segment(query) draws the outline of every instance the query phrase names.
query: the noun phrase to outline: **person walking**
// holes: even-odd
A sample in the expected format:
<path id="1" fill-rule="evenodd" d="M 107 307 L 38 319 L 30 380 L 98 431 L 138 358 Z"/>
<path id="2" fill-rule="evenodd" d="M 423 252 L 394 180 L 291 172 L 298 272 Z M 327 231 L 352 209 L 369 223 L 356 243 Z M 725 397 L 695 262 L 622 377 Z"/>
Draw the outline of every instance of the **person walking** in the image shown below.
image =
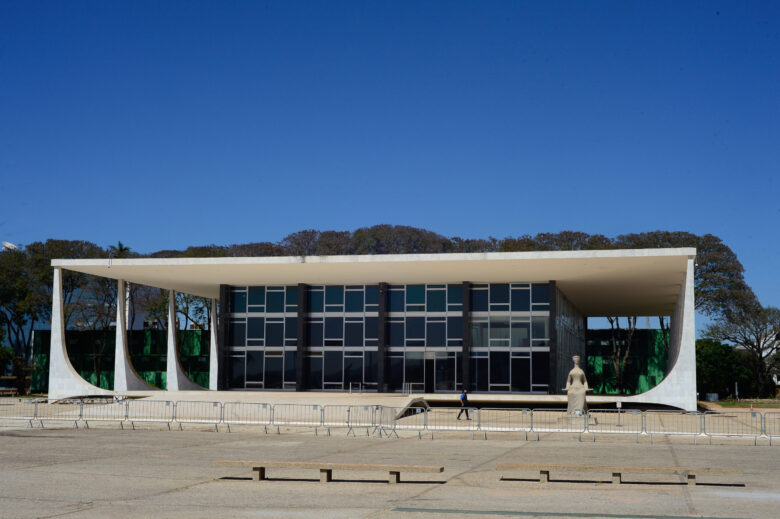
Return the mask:
<path id="1" fill-rule="evenodd" d="M 467 389 L 464 389 L 460 397 L 460 401 L 461 409 L 457 417 L 457 421 L 461 419 L 461 415 L 465 412 L 466 416 L 466 420 L 472 420 L 469 416 L 468 406 L 468 402 Z"/>

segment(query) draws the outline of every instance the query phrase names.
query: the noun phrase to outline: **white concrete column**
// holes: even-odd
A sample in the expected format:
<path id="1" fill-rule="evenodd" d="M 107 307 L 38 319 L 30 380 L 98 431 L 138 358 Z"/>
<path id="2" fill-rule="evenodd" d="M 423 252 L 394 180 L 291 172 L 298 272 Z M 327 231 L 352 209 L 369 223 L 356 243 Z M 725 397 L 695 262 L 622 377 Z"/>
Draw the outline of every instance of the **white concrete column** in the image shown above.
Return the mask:
<path id="1" fill-rule="evenodd" d="M 127 344 L 127 327 L 126 288 L 124 280 L 118 280 L 117 291 L 117 307 L 115 352 L 114 373 L 114 391 L 129 391 L 156 390 L 157 388 L 148 384 L 137 374 L 132 365 Z"/>
<path id="2" fill-rule="evenodd" d="M 111 391 L 102 389 L 89 383 L 80 376 L 73 367 L 69 360 L 66 347 L 62 287 L 62 268 L 56 267 L 53 272 L 53 285 L 51 327 L 51 336 L 49 362 L 49 391 L 48 396 L 49 400 L 56 400 L 69 397 L 88 395 L 112 395 Z"/>
<path id="3" fill-rule="evenodd" d="M 683 283 L 680 289 L 674 313 L 671 317 L 668 356 L 668 364 L 666 376 L 658 385 L 646 392 L 638 395 L 621 398 L 625 402 L 660 403 L 674 405 L 684 410 L 693 411 L 697 410 L 695 340 L 694 257 L 688 257 Z"/>
<path id="4" fill-rule="evenodd" d="M 204 389 L 192 381 L 185 373 L 180 363 L 177 344 L 177 324 L 175 302 L 175 292 L 171 289 L 169 292 L 168 317 L 167 344 L 166 390 L 199 390 Z"/>
<path id="5" fill-rule="evenodd" d="M 217 300 L 212 298 L 211 301 L 210 320 L 209 325 L 210 347 L 209 364 L 209 390 L 218 390 L 218 371 L 219 361 L 217 351 L 218 323 Z"/>

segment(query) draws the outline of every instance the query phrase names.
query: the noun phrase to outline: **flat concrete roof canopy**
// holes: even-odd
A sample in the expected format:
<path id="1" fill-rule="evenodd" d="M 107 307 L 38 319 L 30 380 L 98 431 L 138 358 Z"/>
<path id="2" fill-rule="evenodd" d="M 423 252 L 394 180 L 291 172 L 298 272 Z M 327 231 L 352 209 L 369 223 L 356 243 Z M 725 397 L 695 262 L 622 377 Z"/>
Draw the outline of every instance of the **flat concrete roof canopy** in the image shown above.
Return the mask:
<path id="1" fill-rule="evenodd" d="M 687 260 L 697 254 L 694 248 L 642 249 L 532 252 L 330 256 L 262 257 L 94 259 L 52 260 L 52 266 L 74 271 L 218 299 L 220 284 L 241 286 L 286 285 L 302 283 L 313 285 L 352 285 L 384 282 L 395 284 L 483 282 L 544 282 L 555 280 L 559 288 L 583 314 L 591 316 L 624 315 L 671 315 L 685 279 Z"/>

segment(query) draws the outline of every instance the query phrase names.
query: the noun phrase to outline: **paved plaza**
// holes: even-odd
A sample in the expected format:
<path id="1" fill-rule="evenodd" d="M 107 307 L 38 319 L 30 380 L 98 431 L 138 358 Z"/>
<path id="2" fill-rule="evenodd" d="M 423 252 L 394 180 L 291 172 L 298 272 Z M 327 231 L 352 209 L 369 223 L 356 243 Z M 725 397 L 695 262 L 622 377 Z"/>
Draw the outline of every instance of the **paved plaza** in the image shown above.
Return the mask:
<path id="1" fill-rule="evenodd" d="M 493 434 L 486 441 L 464 432 L 442 433 L 432 439 L 401 431 L 400 438 L 347 437 L 341 429 L 329 436 L 304 429 L 282 429 L 281 434 L 265 434 L 259 428 L 239 428 L 233 432 L 215 432 L 193 425 L 182 431 L 161 430 L 158 424 L 149 424 L 141 430 L 121 430 L 105 423 L 96 428 L 60 429 L 0 428 L 0 517 L 330 517 L 335 518 L 460 517 L 688 517 L 777 518 L 780 508 L 780 447 L 737 438 L 721 438 L 712 445 L 682 437 L 657 437 L 653 443 L 627 436 L 599 436 L 596 442 L 578 441 L 576 436 L 543 434 L 540 441 L 527 441 L 515 434 Z M 624 477 L 628 484 L 612 485 L 608 474 L 551 474 L 551 482 L 542 486 L 534 473 L 501 473 L 495 470 L 498 462 L 682 466 L 736 469 L 733 475 L 699 476 L 700 485 L 688 486 L 677 476 L 649 474 Z M 320 483 L 317 471 L 296 469 L 268 470 L 269 482 L 252 482 L 249 469 L 213 467 L 211 461 L 239 459 L 391 464 L 444 465 L 443 474 L 401 474 L 401 485 L 388 485 L 386 472 L 333 472 L 333 483 Z"/>

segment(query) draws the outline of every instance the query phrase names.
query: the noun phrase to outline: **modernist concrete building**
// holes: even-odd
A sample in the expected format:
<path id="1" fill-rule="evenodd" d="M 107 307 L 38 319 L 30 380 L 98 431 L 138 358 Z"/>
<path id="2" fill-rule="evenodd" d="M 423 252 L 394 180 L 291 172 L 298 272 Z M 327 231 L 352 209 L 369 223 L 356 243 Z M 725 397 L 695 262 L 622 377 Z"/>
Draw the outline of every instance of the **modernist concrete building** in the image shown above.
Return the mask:
<path id="1" fill-rule="evenodd" d="M 465 385 L 478 394 L 560 395 L 574 354 L 584 355 L 587 316 L 671 316 L 667 376 L 647 393 L 619 398 L 626 401 L 664 404 L 690 410 L 696 407 L 693 282 L 695 249 L 677 249 L 351 256 L 214 258 L 54 260 L 53 310 L 49 388 L 51 398 L 106 392 L 82 380 L 68 362 L 62 316 L 61 270 L 65 269 L 116 279 L 122 295 L 127 281 L 212 299 L 210 362 L 210 390 L 313 390 L 394 392 L 408 390 L 420 393 L 455 392 Z M 128 357 L 123 302 L 120 296 L 116 335 L 115 392 L 151 389 L 136 374 Z M 174 332 L 168 338 L 167 385 L 170 390 L 199 389 L 186 375 L 179 362 Z"/>

